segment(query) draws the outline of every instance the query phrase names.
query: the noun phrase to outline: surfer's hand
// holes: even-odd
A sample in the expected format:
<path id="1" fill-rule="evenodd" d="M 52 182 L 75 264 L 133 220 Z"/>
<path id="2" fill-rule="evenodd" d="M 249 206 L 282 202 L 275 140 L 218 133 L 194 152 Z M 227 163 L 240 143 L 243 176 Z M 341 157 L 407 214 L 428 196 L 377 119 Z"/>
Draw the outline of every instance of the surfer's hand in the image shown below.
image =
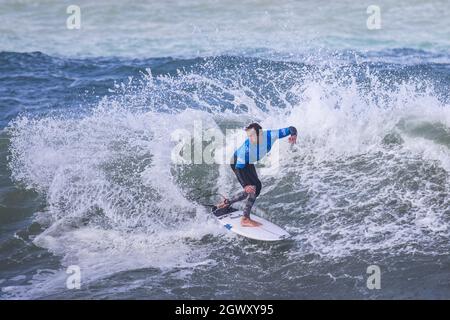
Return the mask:
<path id="1" fill-rule="evenodd" d="M 256 193 L 256 187 L 253 185 L 248 185 L 244 187 L 244 191 L 248 194 L 252 193 L 252 194 Z"/>
<path id="2" fill-rule="evenodd" d="M 294 144 L 295 144 L 297 139 L 297 135 L 291 135 L 288 139 L 289 143 Z"/>

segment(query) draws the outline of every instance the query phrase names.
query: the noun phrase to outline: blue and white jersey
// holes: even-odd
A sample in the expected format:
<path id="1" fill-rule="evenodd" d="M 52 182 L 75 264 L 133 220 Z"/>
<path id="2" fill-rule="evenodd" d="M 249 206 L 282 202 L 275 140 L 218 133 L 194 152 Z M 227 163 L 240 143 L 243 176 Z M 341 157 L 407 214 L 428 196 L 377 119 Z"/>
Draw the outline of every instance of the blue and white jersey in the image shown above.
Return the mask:
<path id="1" fill-rule="evenodd" d="M 250 140 L 247 138 L 243 144 L 235 151 L 234 156 L 236 160 L 236 165 L 235 165 L 237 169 L 243 169 L 247 164 L 251 164 L 256 162 L 263 158 L 271 149 L 276 140 L 283 138 L 289 135 L 296 135 L 297 133 L 295 127 L 289 127 L 281 129 L 273 130 L 263 130 L 262 140 L 260 140 L 258 145 L 250 143 Z"/>

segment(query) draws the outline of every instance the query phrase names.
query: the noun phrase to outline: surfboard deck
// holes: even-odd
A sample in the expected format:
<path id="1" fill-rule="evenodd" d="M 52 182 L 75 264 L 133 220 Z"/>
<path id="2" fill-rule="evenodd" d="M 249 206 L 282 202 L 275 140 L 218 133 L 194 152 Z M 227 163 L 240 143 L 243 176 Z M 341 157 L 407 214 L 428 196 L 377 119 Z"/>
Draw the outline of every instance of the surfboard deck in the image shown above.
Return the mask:
<path id="1" fill-rule="evenodd" d="M 250 218 L 262 224 L 263 225 L 256 227 L 245 227 L 241 226 L 241 218 L 243 215 L 243 211 L 231 207 L 219 209 L 213 206 L 212 212 L 221 224 L 230 231 L 245 237 L 256 240 L 265 241 L 277 241 L 286 239 L 291 236 L 288 232 L 275 224 L 263 218 L 253 214 L 252 214 Z"/>

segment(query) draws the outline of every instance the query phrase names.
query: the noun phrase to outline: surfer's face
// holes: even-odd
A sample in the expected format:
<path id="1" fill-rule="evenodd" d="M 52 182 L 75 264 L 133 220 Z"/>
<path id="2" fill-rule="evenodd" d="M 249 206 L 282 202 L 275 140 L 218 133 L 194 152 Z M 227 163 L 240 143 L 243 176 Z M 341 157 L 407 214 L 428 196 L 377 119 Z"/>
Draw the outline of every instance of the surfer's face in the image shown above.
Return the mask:
<path id="1" fill-rule="evenodd" d="M 258 140 L 257 142 L 257 136 L 256 132 L 253 128 L 246 131 L 246 132 L 251 143 L 253 144 L 257 144 Z M 261 131 L 260 134 L 260 140 L 261 142 L 262 133 Z"/>

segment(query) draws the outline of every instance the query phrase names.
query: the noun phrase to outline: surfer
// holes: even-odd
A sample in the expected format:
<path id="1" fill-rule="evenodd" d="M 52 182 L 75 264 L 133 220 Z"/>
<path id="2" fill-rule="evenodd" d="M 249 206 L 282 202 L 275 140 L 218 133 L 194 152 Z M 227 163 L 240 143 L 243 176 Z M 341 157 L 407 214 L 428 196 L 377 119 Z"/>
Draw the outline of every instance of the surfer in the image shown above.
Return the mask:
<path id="1" fill-rule="evenodd" d="M 254 220 L 250 219 L 250 212 L 253 205 L 261 190 L 262 186 L 255 169 L 254 163 L 264 157 L 271 149 L 276 140 L 290 135 L 288 141 L 292 144 L 296 144 L 297 135 L 297 131 L 295 127 L 291 126 L 290 127 L 276 130 L 263 130 L 261 126 L 257 123 L 252 123 L 245 128 L 248 138 L 234 153 L 231 163 L 231 168 L 244 190 L 230 199 L 224 198 L 222 202 L 216 206 L 219 208 L 225 208 L 236 202 L 247 199 L 243 212 L 243 216 L 241 219 L 241 225 L 247 227 L 256 227 L 261 224 Z"/>

